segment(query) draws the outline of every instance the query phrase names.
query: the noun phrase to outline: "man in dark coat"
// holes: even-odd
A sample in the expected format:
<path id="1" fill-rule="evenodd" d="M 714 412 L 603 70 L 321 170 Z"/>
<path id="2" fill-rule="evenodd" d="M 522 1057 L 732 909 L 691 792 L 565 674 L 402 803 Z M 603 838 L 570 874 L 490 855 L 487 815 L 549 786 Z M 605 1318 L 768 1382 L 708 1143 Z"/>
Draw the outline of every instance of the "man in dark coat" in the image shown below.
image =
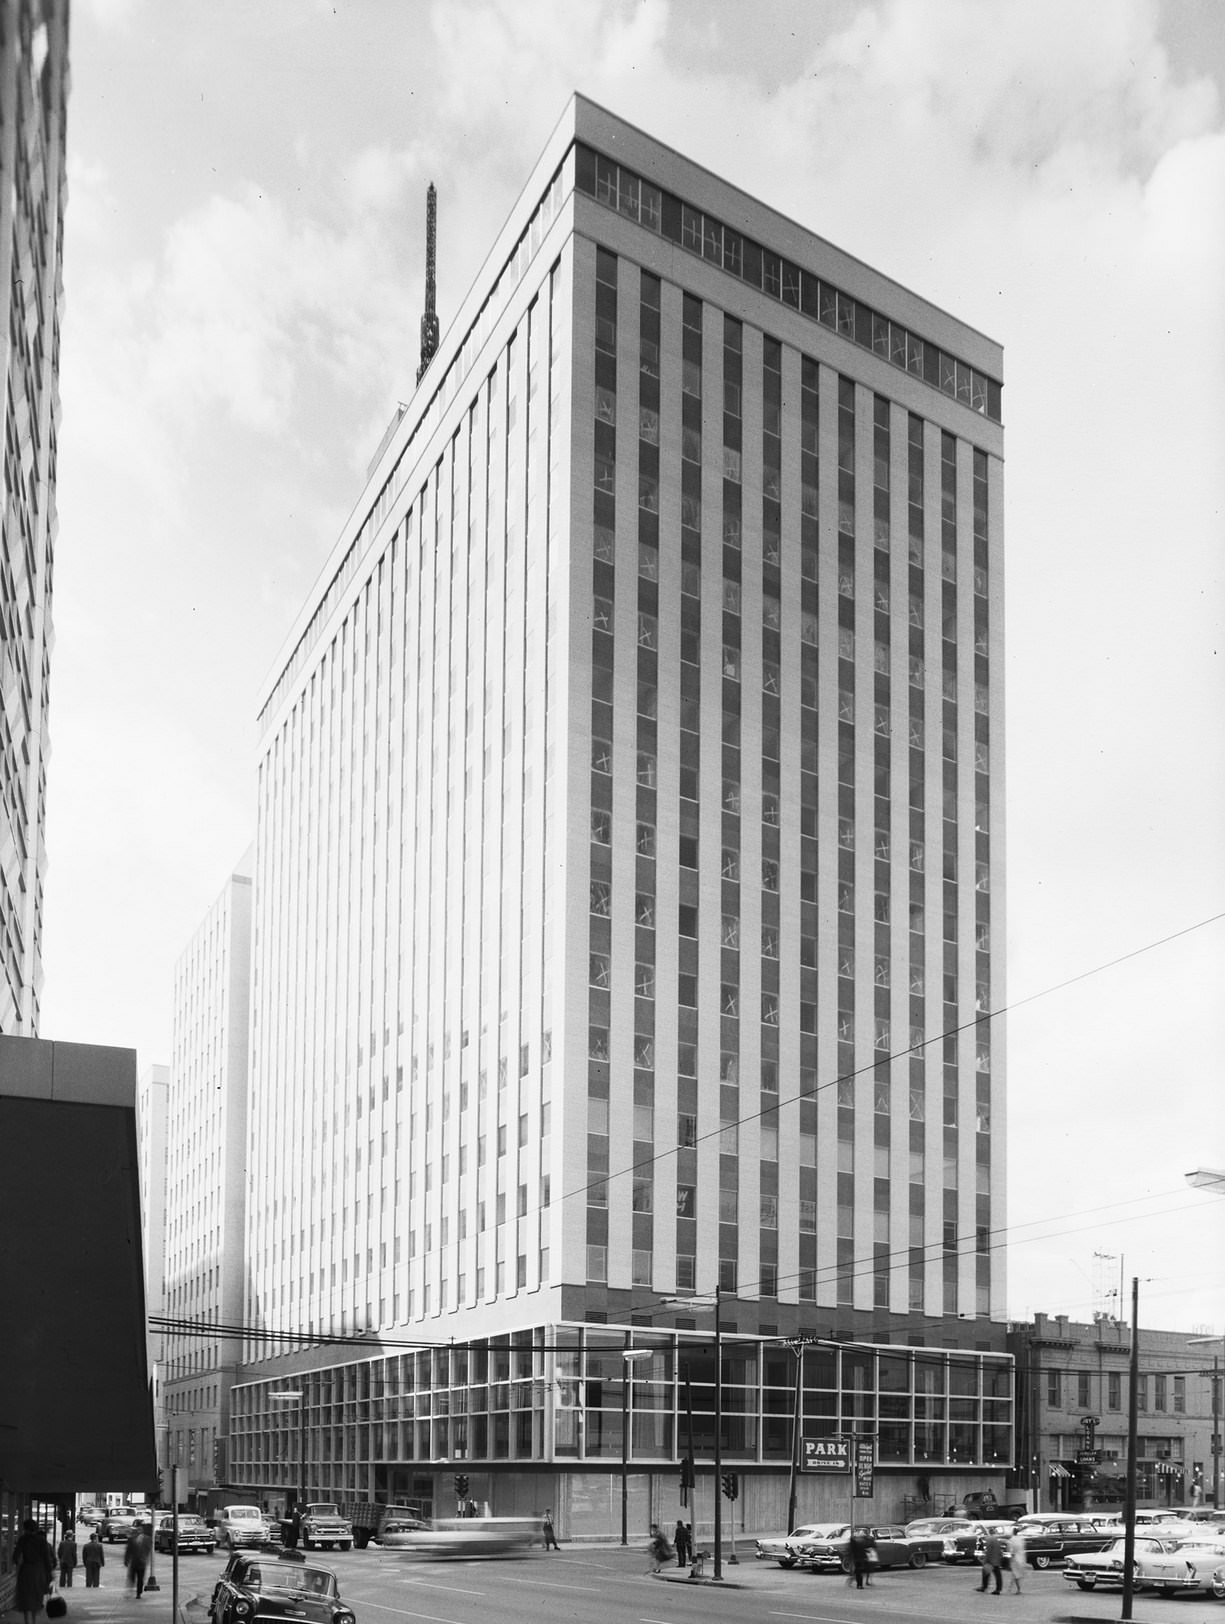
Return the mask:
<path id="1" fill-rule="evenodd" d="M 87 1588 L 98 1588 L 100 1584 L 100 1568 L 105 1562 L 105 1554 L 103 1545 L 99 1538 L 95 1527 L 90 1532 L 89 1538 L 82 1551 L 82 1556 L 85 1572 L 85 1584 Z"/>
<path id="2" fill-rule="evenodd" d="M 73 1575 L 78 1559 L 77 1545 L 71 1527 L 67 1527 L 57 1549 L 57 1558 L 59 1569 L 59 1581 L 61 1588 L 71 1587 L 73 1583 Z"/>

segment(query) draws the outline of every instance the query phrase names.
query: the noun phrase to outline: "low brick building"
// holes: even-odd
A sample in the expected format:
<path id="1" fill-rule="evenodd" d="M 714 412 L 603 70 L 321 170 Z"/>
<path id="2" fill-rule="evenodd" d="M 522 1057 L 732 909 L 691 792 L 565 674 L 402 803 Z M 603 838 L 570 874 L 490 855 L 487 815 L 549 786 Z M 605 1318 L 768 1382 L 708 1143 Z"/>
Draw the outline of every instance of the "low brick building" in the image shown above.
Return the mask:
<path id="1" fill-rule="evenodd" d="M 1031 1323 L 1013 1322 L 1007 1340 L 1017 1367 L 1017 1447 L 1013 1487 L 1030 1495 L 1036 1510 L 1061 1510 L 1122 1503 L 1125 1485 L 1129 1399 L 1130 1327 L 1108 1315 L 1086 1324 L 1038 1313 Z M 1212 1343 L 1204 1336 L 1140 1328 L 1137 1404 L 1137 1504 L 1177 1505 L 1216 1495 L 1214 1445 L 1220 1442 L 1220 1396 L 1213 1388 L 1220 1381 L 1225 1339 Z"/>

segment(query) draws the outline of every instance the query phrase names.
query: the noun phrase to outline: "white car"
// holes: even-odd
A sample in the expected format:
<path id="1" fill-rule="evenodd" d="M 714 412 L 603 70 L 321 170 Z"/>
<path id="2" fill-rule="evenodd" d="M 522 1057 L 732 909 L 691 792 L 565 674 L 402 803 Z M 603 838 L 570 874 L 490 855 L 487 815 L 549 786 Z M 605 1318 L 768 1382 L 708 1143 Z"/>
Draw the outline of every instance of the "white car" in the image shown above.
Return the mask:
<path id="1" fill-rule="evenodd" d="M 1225 1599 L 1225 1539 L 1207 1534 L 1196 1538 L 1176 1540 L 1137 1534 L 1134 1541 L 1133 1564 L 1134 1588 L 1155 1590 L 1163 1596 L 1171 1596 L 1180 1591 L 1208 1591 Z M 1121 1537 L 1106 1551 L 1069 1557 L 1064 1566 L 1064 1577 L 1083 1590 L 1112 1587 L 1121 1588 L 1124 1570 L 1125 1540 Z"/>
<path id="2" fill-rule="evenodd" d="M 258 1505 L 235 1504 L 226 1506 L 217 1511 L 214 1520 L 219 1542 L 224 1547 L 235 1550 L 241 1547 L 260 1547 L 265 1543 L 266 1537 L 264 1514 Z"/>
<path id="3" fill-rule="evenodd" d="M 756 1560 L 774 1560 L 783 1568 L 793 1567 L 797 1560 L 797 1547 L 821 1536 L 822 1530 L 831 1526 L 823 1524 L 800 1525 L 788 1535 L 762 1538 L 757 1539 L 755 1554 Z"/>

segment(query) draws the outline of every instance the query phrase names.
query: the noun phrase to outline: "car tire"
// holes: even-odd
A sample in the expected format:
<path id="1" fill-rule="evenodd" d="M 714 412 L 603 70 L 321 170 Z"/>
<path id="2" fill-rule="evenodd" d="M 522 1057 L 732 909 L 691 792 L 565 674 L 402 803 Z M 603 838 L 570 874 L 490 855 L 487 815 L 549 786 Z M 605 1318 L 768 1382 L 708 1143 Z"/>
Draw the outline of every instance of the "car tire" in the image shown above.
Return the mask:
<path id="1" fill-rule="evenodd" d="M 1211 1592 L 1214 1598 L 1220 1600 L 1225 1600 L 1225 1571 L 1214 1573 L 1211 1582 Z"/>
<path id="2" fill-rule="evenodd" d="M 1042 1570 L 1048 1569 L 1052 1564 L 1052 1557 L 1048 1554 L 1043 1553 L 1036 1555 L 1032 1558 L 1032 1564 L 1035 1569 Z"/>
<path id="3" fill-rule="evenodd" d="M 781 1568 L 788 1569 L 795 1566 L 795 1557 L 787 1557 L 785 1558 L 778 1558 L 778 1564 Z"/>
<path id="4" fill-rule="evenodd" d="M 1090 1591 L 1094 1589 L 1096 1581 L 1088 1578 L 1078 1578 L 1075 1582 L 1080 1590 L 1085 1591 Z"/>
<path id="5" fill-rule="evenodd" d="M 854 1573 L 853 1564 L 849 1556 L 843 1556 L 840 1562 L 841 1571 L 848 1575 Z"/>
<path id="6" fill-rule="evenodd" d="M 908 1566 L 913 1569 L 920 1569 L 926 1566 L 926 1553 L 920 1550 L 915 1550 L 910 1555 L 908 1562 Z"/>
<path id="7" fill-rule="evenodd" d="M 371 1536 L 369 1531 L 364 1530 L 360 1532 L 355 1531 L 354 1542 L 358 1549 L 366 1549 L 369 1544 Z"/>

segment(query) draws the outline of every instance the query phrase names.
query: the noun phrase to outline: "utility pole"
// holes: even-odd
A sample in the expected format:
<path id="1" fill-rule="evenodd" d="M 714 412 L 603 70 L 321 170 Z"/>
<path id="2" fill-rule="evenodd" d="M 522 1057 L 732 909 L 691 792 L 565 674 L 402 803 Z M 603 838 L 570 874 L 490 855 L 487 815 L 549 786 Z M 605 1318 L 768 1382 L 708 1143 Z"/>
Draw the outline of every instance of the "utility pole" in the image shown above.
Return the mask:
<path id="1" fill-rule="evenodd" d="M 1131 1620 L 1134 1594 L 1134 1560 L 1137 1454 L 1139 1346 L 1138 1331 L 1138 1277 L 1132 1277 L 1132 1321 L 1129 1369 L 1129 1403 L 1126 1489 L 1124 1515 L 1125 1525 L 1121 1619 Z"/>

